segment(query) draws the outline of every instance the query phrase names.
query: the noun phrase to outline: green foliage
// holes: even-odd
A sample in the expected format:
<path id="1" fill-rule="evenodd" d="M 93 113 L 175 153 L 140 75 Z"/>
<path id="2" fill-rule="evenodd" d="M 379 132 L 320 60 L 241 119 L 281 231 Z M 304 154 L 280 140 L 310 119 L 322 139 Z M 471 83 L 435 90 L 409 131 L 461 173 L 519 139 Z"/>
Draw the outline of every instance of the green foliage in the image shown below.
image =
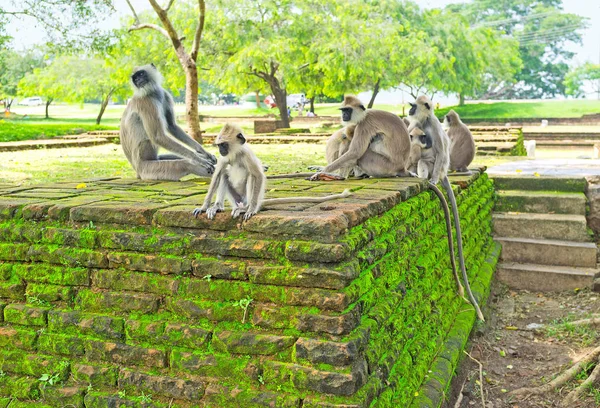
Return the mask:
<path id="1" fill-rule="evenodd" d="M 0 51 L 0 99 L 5 99 L 7 103 L 11 103 L 13 98 L 17 95 L 17 87 L 20 80 L 27 74 L 31 72 L 36 68 L 42 67 L 44 63 L 44 56 L 39 50 L 33 49 L 18 52 L 5 48 Z"/>
<path id="2" fill-rule="evenodd" d="M 57 373 L 53 374 L 42 374 L 42 376 L 37 380 L 42 383 L 42 387 L 48 386 L 46 385 L 52 386 L 59 383 L 60 381 L 60 375 Z"/>
<path id="3" fill-rule="evenodd" d="M 241 308 L 244 312 L 244 314 L 242 320 L 242 324 L 246 322 L 245 321 L 247 316 L 248 309 L 253 300 L 251 297 L 247 296 L 246 298 L 240 300 L 233 303 L 234 306 L 237 307 Z"/>
<path id="4" fill-rule="evenodd" d="M 567 95 L 571 95 L 575 97 L 585 97 L 586 95 L 584 88 L 585 85 L 590 85 L 593 90 L 592 92 L 597 93 L 600 100 L 600 64 L 595 64 L 588 62 L 583 65 L 572 69 L 565 77 L 564 86 L 565 84 L 565 92 Z"/>
<path id="5" fill-rule="evenodd" d="M 448 6 L 451 10 L 460 12 L 467 17 L 471 25 L 497 28 L 519 41 L 519 54 L 522 61 L 522 69 L 516 76 L 516 86 L 500 78 L 490 83 L 487 90 L 482 96 L 489 98 L 500 98 L 505 99 L 516 98 L 529 99 L 554 96 L 564 94 L 564 78 L 568 70 L 568 63 L 575 55 L 570 49 L 570 43 L 581 43 L 581 30 L 586 26 L 584 17 L 562 11 L 562 0 L 537 0 L 533 1 L 513 0 L 500 1 L 476 0 L 472 2 Z"/>
<path id="6" fill-rule="evenodd" d="M 0 142 L 16 141 L 51 138 L 57 136 L 72 134 L 77 134 L 92 130 L 103 130 L 118 129 L 113 126 L 101 126 L 78 124 L 71 125 L 67 124 L 45 124 L 27 123 L 23 121 L 18 121 L 0 120 Z"/>
<path id="7" fill-rule="evenodd" d="M 571 117 L 573 118 L 580 117 L 585 114 L 592 114 L 600 111 L 600 101 L 586 101 L 579 100 L 575 101 L 555 101 L 537 102 L 517 103 L 505 102 L 468 104 L 463 106 L 455 106 L 447 107 L 436 110 L 436 115 L 441 118 L 451 109 L 455 110 L 463 119 L 490 119 L 515 118 L 552 118 Z"/>

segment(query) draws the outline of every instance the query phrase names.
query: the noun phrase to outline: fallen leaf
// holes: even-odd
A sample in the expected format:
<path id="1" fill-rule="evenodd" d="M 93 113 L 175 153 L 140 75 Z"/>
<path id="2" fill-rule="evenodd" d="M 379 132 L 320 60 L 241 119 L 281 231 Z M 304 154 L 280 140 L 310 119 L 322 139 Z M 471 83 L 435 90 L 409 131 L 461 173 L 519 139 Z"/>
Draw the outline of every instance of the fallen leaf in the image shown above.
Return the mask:
<path id="1" fill-rule="evenodd" d="M 505 329 L 508 330 L 517 330 L 519 329 L 515 326 L 506 326 Z"/>
<path id="2" fill-rule="evenodd" d="M 518 173 L 522 173 L 522 170 L 518 169 L 514 172 Z"/>
<path id="3" fill-rule="evenodd" d="M 513 365 L 507 365 L 506 368 L 511 369 L 513 369 Z"/>
<path id="4" fill-rule="evenodd" d="M 540 174 L 538 172 L 534 172 L 534 176 L 536 177 L 540 177 Z"/>
<path id="5" fill-rule="evenodd" d="M 76 185 L 76 189 L 82 189 L 87 187 L 88 186 L 84 183 L 81 183 Z"/>
<path id="6" fill-rule="evenodd" d="M 505 357 L 506 356 L 506 352 L 504 350 L 500 350 L 499 354 L 501 357 Z"/>
<path id="7" fill-rule="evenodd" d="M 505 393 L 508 392 L 506 389 L 501 389 L 501 392 Z"/>

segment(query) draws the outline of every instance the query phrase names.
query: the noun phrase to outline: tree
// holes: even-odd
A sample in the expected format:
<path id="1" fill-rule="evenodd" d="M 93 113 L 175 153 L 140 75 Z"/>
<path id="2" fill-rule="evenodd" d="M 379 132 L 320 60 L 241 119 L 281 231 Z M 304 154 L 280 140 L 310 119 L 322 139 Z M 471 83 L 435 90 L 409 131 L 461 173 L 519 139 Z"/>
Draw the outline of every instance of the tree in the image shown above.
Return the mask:
<path id="1" fill-rule="evenodd" d="M 475 26 L 495 27 L 519 41 L 519 53 L 523 63 L 521 71 L 516 74 L 516 85 L 506 84 L 502 87 L 492 83 L 486 96 L 498 98 L 526 98 L 524 99 L 550 97 L 565 93 L 564 79 L 568 69 L 568 63 L 575 54 L 569 50 L 569 43 L 581 43 L 581 31 L 585 26 L 585 18 L 562 11 L 562 0 L 534 0 L 530 1 L 518 0 L 491 1 L 486 0 L 475 0 L 470 3 L 451 5 L 449 9 L 460 12 L 467 17 L 470 23 Z M 490 91 L 496 87 L 495 93 Z"/>
<path id="2" fill-rule="evenodd" d="M 96 23 L 106 19 L 107 15 L 114 11 L 112 0 L 21 0 L 10 2 L 6 6 L 0 3 L 0 26 L 13 19 L 18 19 L 28 23 L 38 23 L 45 29 L 51 44 L 72 50 L 76 48 L 88 48 L 103 49 L 108 44 L 110 36 L 97 27 Z"/>
<path id="3" fill-rule="evenodd" d="M 0 99 L 4 101 L 6 109 L 10 111 L 12 103 L 17 94 L 17 87 L 19 82 L 26 74 L 31 72 L 36 68 L 44 66 L 44 56 L 39 50 L 34 49 L 18 52 L 8 49 L 0 50 Z"/>
<path id="4" fill-rule="evenodd" d="M 198 77 L 197 62 L 205 21 L 205 4 L 204 0 L 198 0 L 197 5 L 195 29 L 191 46 L 187 47 L 184 42 L 186 37 L 177 32 L 173 21 L 175 21 L 168 15 L 176 0 L 170 0 L 165 8 L 160 7 L 156 0 L 148 0 L 158 18 L 162 27 L 153 23 L 142 23 L 138 15 L 129 0 L 126 0 L 132 12 L 134 18 L 134 22 L 129 31 L 148 29 L 154 30 L 170 41 L 181 66 L 185 74 L 186 82 L 185 86 L 186 90 L 185 98 L 186 106 L 186 118 L 189 128 L 190 135 L 200 142 L 202 141 L 198 111 Z M 180 13 L 185 7 L 184 3 L 179 9 Z"/>
<path id="5" fill-rule="evenodd" d="M 565 84 L 566 94 L 577 98 L 586 96 L 585 86 L 588 85 L 592 91 L 592 93 L 596 93 L 599 101 L 600 99 L 600 64 L 595 64 L 588 62 L 583 65 L 572 69 L 565 77 Z"/>
<path id="6" fill-rule="evenodd" d="M 274 97 L 284 126 L 289 128 L 289 120 L 286 100 L 289 86 L 301 84 L 297 77 L 303 75 L 305 69 L 313 63 L 309 50 L 321 33 L 321 28 L 329 22 L 323 17 L 331 14 L 325 10 L 331 2 L 312 0 L 299 1 L 285 0 L 219 0 L 212 11 L 214 16 L 209 32 L 207 54 L 216 56 L 216 63 L 211 68 L 211 78 L 226 90 L 239 93 L 258 90 L 267 86 Z"/>
<path id="7" fill-rule="evenodd" d="M 38 68 L 24 78 L 19 84 L 19 93 L 25 95 L 38 93 L 46 98 L 46 118 L 49 117 L 49 105 L 55 100 L 74 103 L 82 103 L 87 100 L 97 99 L 101 101 L 100 111 L 95 123 L 99 124 L 111 97 L 116 94 L 124 95 L 125 83 L 118 77 L 118 73 L 103 61 L 99 59 L 91 59 L 68 56 L 59 56 L 44 68 Z"/>

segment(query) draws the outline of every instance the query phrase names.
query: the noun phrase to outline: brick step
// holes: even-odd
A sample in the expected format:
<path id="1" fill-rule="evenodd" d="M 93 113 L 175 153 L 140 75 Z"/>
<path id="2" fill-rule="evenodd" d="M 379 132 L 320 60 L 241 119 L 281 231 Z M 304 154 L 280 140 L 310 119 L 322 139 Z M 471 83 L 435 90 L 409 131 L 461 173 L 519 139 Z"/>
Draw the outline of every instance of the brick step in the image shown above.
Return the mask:
<path id="1" fill-rule="evenodd" d="M 568 193 L 549 191 L 530 191 L 504 190 L 497 192 L 499 198 L 495 207 L 495 211 L 504 212 L 514 211 L 521 212 L 541 213 L 572 214 L 585 215 L 586 196 L 582 193 Z"/>
<path id="2" fill-rule="evenodd" d="M 516 289 L 523 289 L 535 291 L 559 291 L 572 290 L 578 288 L 592 287 L 599 269 L 588 268 L 526 264 L 505 262 L 497 265 L 496 278 L 511 288 Z"/>
<path id="3" fill-rule="evenodd" d="M 501 259 L 505 262 L 516 262 L 530 264 L 565 266 L 595 268 L 597 260 L 597 248 L 595 243 L 587 243 L 563 241 L 520 238 L 494 237 L 494 239 L 502 245 Z"/>
<path id="4" fill-rule="evenodd" d="M 574 192 L 584 193 L 586 182 L 583 177 L 545 177 L 523 176 L 492 176 L 494 181 L 496 190 L 504 190 L 551 191 Z"/>
<path id="5" fill-rule="evenodd" d="M 493 227 L 495 235 L 503 237 L 558 240 L 581 242 L 590 242 L 591 238 L 587 230 L 586 218 L 582 215 L 562 214 L 511 213 L 493 213 Z"/>

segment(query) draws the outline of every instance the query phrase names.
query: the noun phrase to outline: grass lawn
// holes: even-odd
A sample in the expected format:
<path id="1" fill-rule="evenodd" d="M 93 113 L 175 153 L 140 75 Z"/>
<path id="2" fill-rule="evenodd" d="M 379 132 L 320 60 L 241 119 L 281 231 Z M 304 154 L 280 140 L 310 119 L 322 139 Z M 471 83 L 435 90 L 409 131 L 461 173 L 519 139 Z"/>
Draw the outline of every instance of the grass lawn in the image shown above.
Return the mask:
<path id="1" fill-rule="evenodd" d="M 454 109 L 461 117 L 471 119 L 512 118 L 538 118 L 579 117 L 585 114 L 589 114 L 600 113 L 600 100 L 552 100 L 541 102 L 509 102 L 481 103 L 467 104 L 463 106 L 456 106 L 438 109 L 435 114 L 440 117 L 446 114 L 450 109 Z"/>
<path id="2" fill-rule="evenodd" d="M 98 146 L 82 148 L 48 149 L 31 150 L 14 152 L 0 152 L 0 182 L 5 183 L 27 185 L 58 181 L 76 181 L 84 179 L 104 177 L 113 177 L 134 178 L 135 174 L 125 157 L 120 145 L 109 144 Z M 321 165 L 327 163 L 324 156 L 325 144 L 303 144 L 299 143 L 282 145 L 257 145 L 251 146 L 259 158 L 270 167 L 267 174 L 278 174 L 296 172 L 308 172 L 307 166 L 314 164 Z M 493 165 L 509 161 L 526 159 L 527 158 L 481 156 L 475 159 L 474 165 Z M 210 146 L 206 149 L 213 153 L 217 153 L 214 147 Z"/>
<path id="3" fill-rule="evenodd" d="M 49 122 L 41 123 L 31 123 L 24 120 L 0 120 L 0 142 L 7 142 L 38 139 L 45 139 L 63 135 L 83 133 L 90 130 L 96 130 L 119 129 L 115 126 L 107 126 L 103 125 L 99 126 L 82 123 L 53 123 Z"/>

